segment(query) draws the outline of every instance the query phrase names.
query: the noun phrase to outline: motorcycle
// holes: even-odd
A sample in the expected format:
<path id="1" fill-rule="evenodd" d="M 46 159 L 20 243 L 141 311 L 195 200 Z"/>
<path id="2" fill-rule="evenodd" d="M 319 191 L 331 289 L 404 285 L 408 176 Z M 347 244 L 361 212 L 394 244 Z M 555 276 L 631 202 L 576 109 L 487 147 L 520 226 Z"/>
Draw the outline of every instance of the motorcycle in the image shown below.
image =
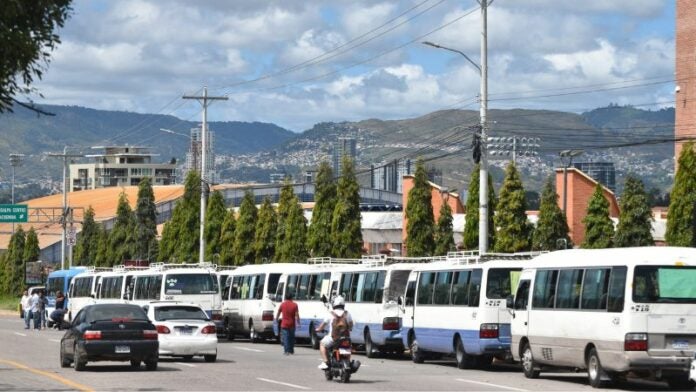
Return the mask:
<path id="1" fill-rule="evenodd" d="M 334 344 L 329 356 L 329 367 L 324 370 L 325 376 L 327 381 L 331 381 L 335 378 L 337 378 L 344 383 L 349 383 L 352 374 L 356 373 L 361 365 L 360 361 L 355 360 L 351 360 L 352 348 L 351 338 L 348 334 L 337 339 Z"/>

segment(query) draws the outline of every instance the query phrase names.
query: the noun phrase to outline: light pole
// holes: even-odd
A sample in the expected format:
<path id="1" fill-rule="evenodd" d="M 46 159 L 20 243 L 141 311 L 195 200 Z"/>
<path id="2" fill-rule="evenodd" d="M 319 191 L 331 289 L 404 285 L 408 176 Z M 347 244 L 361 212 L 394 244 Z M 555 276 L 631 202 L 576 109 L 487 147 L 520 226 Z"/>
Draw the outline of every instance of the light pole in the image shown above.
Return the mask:
<path id="1" fill-rule="evenodd" d="M 487 137 L 487 112 L 488 96 L 487 73 L 487 8 L 492 2 L 492 0 L 478 0 L 481 8 L 482 25 L 481 40 L 481 64 L 480 66 L 473 61 L 463 52 L 459 50 L 446 47 L 427 41 L 422 43 L 436 48 L 447 50 L 461 55 L 479 71 L 480 79 L 480 151 L 479 208 L 479 254 L 485 254 L 488 249 L 488 186 L 487 149 L 486 145 Z"/>
<path id="2" fill-rule="evenodd" d="M 581 150 L 563 150 L 559 152 L 559 156 L 563 165 L 564 180 L 563 189 L 563 212 L 567 220 L 567 169 L 572 165 L 572 161 L 574 157 L 581 155 L 585 151 Z"/>

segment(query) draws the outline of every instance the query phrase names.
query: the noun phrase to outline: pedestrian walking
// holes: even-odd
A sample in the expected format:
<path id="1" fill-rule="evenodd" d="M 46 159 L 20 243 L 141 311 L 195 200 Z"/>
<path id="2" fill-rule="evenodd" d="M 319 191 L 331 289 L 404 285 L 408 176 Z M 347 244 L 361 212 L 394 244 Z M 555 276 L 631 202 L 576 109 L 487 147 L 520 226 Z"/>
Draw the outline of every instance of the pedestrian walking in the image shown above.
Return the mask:
<path id="1" fill-rule="evenodd" d="M 293 300 L 293 293 L 287 293 L 284 300 L 279 307 L 276 316 L 276 320 L 280 319 L 280 326 L 281 340 L 283 344 L 284 351 L 284 355 L 289 355 L 294 354 L 295 330 L 300 324 L 300 319 L 298 305 Z"/>
<path id="2" fill-rule="evenodd" d="M 31 304 L 30 308 L 31 316 L 34 321 L 34 330 L 39 331 L 41 328 L 40 301 L 41 302 L 38 292 L 34 292 L 31 298 Z"/>
<path id="3" fill-rule="evenodd" d="M 32 297 L 28 295 L 28 291 L 25 290 L 22 297 L 20 302 L 22 311 L 22 316 L 24 319 L 25 325 L 25 329 L 30 329 L 31 311 L 31 306 L 32 302 L 31 301 Z"/>
<path id="4" fill-rule="evenodd" d="M 47 328 L 47 310 L 48 300 L 45 294 L 45 290 L 41 290 L 39 294 L 39 310 L 41 326 L 43 329 Z"/>

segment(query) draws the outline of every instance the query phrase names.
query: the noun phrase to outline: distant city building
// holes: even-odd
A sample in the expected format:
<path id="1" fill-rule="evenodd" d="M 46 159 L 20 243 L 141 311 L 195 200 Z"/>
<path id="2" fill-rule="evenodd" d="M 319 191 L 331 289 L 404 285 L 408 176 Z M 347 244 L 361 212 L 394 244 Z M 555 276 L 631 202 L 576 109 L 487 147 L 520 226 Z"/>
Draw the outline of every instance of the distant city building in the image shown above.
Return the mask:
<path id="1" fill-rule="evenodd" d="M 191 170 L 201 171 L 201 149 L 202 139 L 201 130 L 202 126 L 191 129 L 189 150 L 186 155 L 186 159 L 183 170 L 182 177 L 182 182 Z M 215 183 L 217 179 L 215 168 L 215 162 L 214 145 L 215 133 L 208 130 L 206 137 L 206 143 L 207 147 L 206 152 L 206 163 L 207 171 L 205 178 L 211 183 Z"/>
<path id="2" fill-rule="evenodd" d="M 285 178 L 289 176 L 285 173 L 272 173 L 269 175 L 270 179 L 270 183 L 273 184 L 283 184 L 285 180 Z"/>
<path id="3" fill-rule="evenodd" d="M 614 162 L 579 162 L 577 163 L 573 163 L 573 167 L 577 168 L 595 180 L 609 189 L 613 192 L 616 192 L 615 173 Z"/>
<path id="4" fill-rule="evenodd" d="M 370 188 L 375 189 L 384 190 L 392 192 L 401 193 L 403 184 L 403 176 L 411 174 L 414 167 L 410 159 L 402 159 L 400 160 L 395 160 L 387 163 L 383 163 L 378 166 L 371 166 L 371 179 Z"/>
<path id="5" fill-rule="evenodd" d="M 152 158 L 159 155 L 150 153 L 150 148 L 130 146 L 99 146 L 92 149 L 102 149 L 104 153 L 85 156 L 89 159 L 93 159 L 93 163 L 77 163 L 69 165 L 69 182 L 71 191 L 123 186 L 138 185 L 141 179 L 145 177 L 152 178 L 152 185 L 169 185 L 174 183 L 176 178 L 176 163 L 153 163 Z"/>
<path id="6" fill-rule="evenodd" d="M 694 47 L 696 47 L 696 19 L 694 15 L 695 9 L 693 0 L 676 0 L 676 28 L 675 37 L 676 43 L 675 47 L 676 51 L 675 62 L 676 76 L 675 99 L 675 138 L 691 136 L 692 132 L 691 128 L 696 121 L 696 84 L 694 78 L 696 74 L 696 61 L 694 61 Z M 682 145 L 686 140 L 675 143 L 675 169 L 677 165 Z"/>
<path id="7" fill-rule="evenodd" d="M 316 177 L 318 173 L 318 171 L 306 170 L 303 175 L 304 181 L 304 183 L 309 184 L 311 184 L 315 182 Z"/>
<path id="8" fill-rule="evenodd" d="M 356 139 L 351 137 L 339 137 L 337 141 L 335 142 L 333 147 L 332 154 L 333 172 L 335 177 L 340 177 L 342 173 L 341 168 L 341 164 L 343 156 L 349 156 L 355 165 L 355 160 L 357 156 L 357 147 Z"/>

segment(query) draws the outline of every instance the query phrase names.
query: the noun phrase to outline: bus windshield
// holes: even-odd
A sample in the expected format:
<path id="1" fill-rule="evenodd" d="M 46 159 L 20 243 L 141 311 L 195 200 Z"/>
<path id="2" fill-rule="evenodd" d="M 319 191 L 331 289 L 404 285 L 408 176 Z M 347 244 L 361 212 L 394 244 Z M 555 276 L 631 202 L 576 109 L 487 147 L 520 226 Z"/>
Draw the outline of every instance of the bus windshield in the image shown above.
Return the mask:
<path id="1" fill-rule="evenodd" d="M 634 302 L 643 303 L 696 303 L 696 267 L 662 266 L 637 266 L 635 269 L 633 285 L 633 298 Z"/>
<path id="2" fill-rule="evenodd" d="M 49 297 L 55 297 L 57 291 L 64 291 L 65 277 L 52 277 L 47 279 L 47 283 L 46 288 L 48 298 Z"/>
<path id="3" fill-rule="evenodd" d="M 486 285 L 486 296 L 490 299 L 504 299 L 516 292 L 521 270 L 521 268 L 492 268 L 488 271 L 488 275 Z"/>
<path id="4" fill-rule="evenodd" d="M 185 295 L 198 294 L 215 294 L 218 292 L 215 280 L 217 280 L 210 274 L 171 274 L 166 276 L 165 287 L 165 294 L 172 295 L 177 295 L 181 294 Z"/>

